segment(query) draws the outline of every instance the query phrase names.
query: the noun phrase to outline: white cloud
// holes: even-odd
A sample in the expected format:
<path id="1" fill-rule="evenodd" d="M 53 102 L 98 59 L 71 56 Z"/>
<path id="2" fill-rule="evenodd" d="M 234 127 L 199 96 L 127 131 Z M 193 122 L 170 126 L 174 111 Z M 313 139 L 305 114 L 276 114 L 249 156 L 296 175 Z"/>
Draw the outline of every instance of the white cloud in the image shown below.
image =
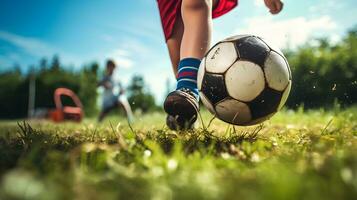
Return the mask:
<path id="1" fill-rule="evenodd" d="M 258 7 L 260 7 L 264 6 L 264 1 L 262 0 L 254 0 L 254 5 Z"/>
<path id="2" fill-rule="evenodd" d="M 3 31 L 0 31 L 0 39 L 1 39 L 21 48 L 21 49 L 25 50 L 28 54 L 35 56 L 43 56 L 48 54 L 48 52 L 53 52 L 56 50 L 43 42 L 34 38 L 26 37 Z"/>
<path id="3" fill-rule="evenodd" d="M 130 53 L 128 51 L 121 49 L 116 49 L 114 50 L 105 56 L 107 58 L 113 59 L 118 66 L 120 67 L 127 68 L 131 68 L 133 66 L 134 62 L 132 58 L 130 57 Z"/>
<path id="4" fill-rule="evenodd" d="M 37 58 L 48 57 L 50 57 L 58 53 L 62 60 L 66 62 L 66 64 L 75 64 L 79 67 L 79 61 L 76 57 L 65 52 L 43 41 L 36 38 L 30 37 L 26 37 L 8 32 L 0 30 L 0 40 L 3 40 L 17 47 L 25 52 L 29 55 L 33 56 Z M 9 61 L 17 62 L 21 63 L 21 59 L 19 56 L 15 57 L 10 55 L 9 59 L 11 60 Z"/>
<path id="5" fill-rule="evenodd" d="M 345 6 L 345 2 L 338 0 L 324 0 L 320 2 L 317 2 L 309 7 L 308 8 L 309 12 L 314 13 L 320 14 L 324 14 L 333 11 L 335 11 L 344 7 Z"/>
<path id="6" fill-rule="evenodd" d="M 328 33 L 336 28 L 336 23 L 328 16 L 323 16 L 316 18 L 312 19 L 308 19 L 304 17 L 300 17 L 288 19 L 280 20 L 274 20 L 272 16 L 262 17 L 257 17 L 251 18 L 246 21 L 246 28 L 236 29 L 235 34 L 254 34 L 265 38 L 273 43 L 280 48 L 294 48 L 307 42 L 311 37 L 316 36 L 321 36 L 321 33 Z"/>

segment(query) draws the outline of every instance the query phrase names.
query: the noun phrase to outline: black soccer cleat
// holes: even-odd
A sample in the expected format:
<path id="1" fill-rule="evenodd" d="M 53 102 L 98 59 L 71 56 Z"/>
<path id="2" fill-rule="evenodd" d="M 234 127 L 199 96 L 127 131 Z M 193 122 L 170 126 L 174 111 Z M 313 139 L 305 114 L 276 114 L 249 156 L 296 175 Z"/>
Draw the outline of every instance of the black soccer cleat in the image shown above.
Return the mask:
<path id="1" fill-rule="evenodd" d="M 185 88 L 181 88 L 181 89 L 173 91 L 174 92 L 169 93 L 165 100 L 164 105 L 164 110 L 168 115 L 166 119 L 166 123 L 169 128 L 173 130 L 181 130 L 192 129 L 194 124 L 197 119 L 199 109 L 198 100 L 195 94 L 189 89 Z"/>

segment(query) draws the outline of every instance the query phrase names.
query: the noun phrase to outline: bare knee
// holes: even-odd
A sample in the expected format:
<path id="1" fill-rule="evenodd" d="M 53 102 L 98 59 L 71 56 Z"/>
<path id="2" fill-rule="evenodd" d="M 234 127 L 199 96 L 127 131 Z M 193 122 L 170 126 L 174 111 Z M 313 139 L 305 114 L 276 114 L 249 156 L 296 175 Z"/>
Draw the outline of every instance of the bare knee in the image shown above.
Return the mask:
<path id="1" fill-rule="evenodd" d="M 183 0 L 182 3 L 182 10 L 183 12 L 188 11 L 206 11 L 210 9 L 211 8 L 212 0 Z"/>

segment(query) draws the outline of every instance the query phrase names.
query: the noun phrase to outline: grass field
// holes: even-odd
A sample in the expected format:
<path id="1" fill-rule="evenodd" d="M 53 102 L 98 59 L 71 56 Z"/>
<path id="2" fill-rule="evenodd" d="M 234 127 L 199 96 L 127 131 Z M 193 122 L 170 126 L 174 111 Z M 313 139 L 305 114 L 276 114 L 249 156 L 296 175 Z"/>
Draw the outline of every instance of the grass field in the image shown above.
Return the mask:
<path id="1" fill-rule="evenodd" d="M 111 117 L 102 124 L 97 124 L 94 119 L 87 119 L 81 124 L 70 123 L 56 124 L 46 121 L 29 121 L 25 122 L 7 121 L 0 122 L 0 199 L 150 199 L 298 199 L 357 199 L 357 107 L 344 110 L 336 109 L 332 111 L 317 110 L 311 111 L 282 111 L 262 125 L 250 127 L 232 127 L 215 119 L 210 123 L 212 116 L 206 112 L 202 113 L 204 126 L 200 125 L 194 132 L 174 132 L 166 129 L 163 122 L 165 117 L 163 113 L 154 113 L 138 117 L 130 129 L 123 118 Z"/>

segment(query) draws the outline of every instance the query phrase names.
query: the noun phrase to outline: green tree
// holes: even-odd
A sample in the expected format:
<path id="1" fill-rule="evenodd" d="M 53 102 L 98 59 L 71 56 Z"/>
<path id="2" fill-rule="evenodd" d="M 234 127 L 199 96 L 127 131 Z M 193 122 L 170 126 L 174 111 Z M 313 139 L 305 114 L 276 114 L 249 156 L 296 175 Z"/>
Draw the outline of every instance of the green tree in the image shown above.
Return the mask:
<path id="1" fill-rule="evenodd" d="M 79 97 L 82 101 L 86 115 L 88 116 L 92 116 L 96 114 L 97 114 L 98 110 L 96 105 L 97 93 L 97 89 L 96 91 L 97 85 L 97 72 L 99 67 L 97 63 L 94 63 L 89 66 L 85 66 L 82 70 L 80 74 L 80 86 L 78 95 Z"/>
<path id="2" fill-rule="evenodd" d="M 295 107 L 303 104 L 307 107 L 319 107 L 324 106 L 329 107 L 337 101 L 343 105 L 349 105 L 357 102 L 357 81 L 356 77 L 357 71 L 357 29 L 355 28 L 348 32 L 347 36 L 335 45 L 331 45 L 326 38 L 321 39 L 317 39 L 318 45 L 307 45 L 303 46 L 294 52 L 288 52 L 287 57 L 292 68 L 293 76 L 293 81 L 292 90 L 287 105 L 291 107 Z"/>
<path id="3" fill-rule="evenodd" d="M 92 115 L 96 113 L 96 101 L 97 97 L 96 88 L 98 65 L 95 63 L 88 66 L 84 66 L 81 70 L 75 71 L 70 70 L 62 65 L 58 56 L 54 56 L 51 61 L 50 67 L 46 64 L 48 63 L 46 59 L 41 59 L 37 67 L 35 65 L 29 74 L 21 73 L 19 65 L 15 67 L 10 71 L 0 73 L 0 118 L 21 118 L 27 116 L 30 76 L 34 76 L 36 81 L 35 108 L 53 109 L 55 106 L 53 97 L 55 89 L 62 87 L 68 88 L 74 91 L 80 98 L 84 106 L 85 115 Z M 63 98 L 64 105 L 72 105 L 73 103 L 69 98 Z"/>
<path id="4" fill-rule="evenodd" d="M 134 75 L 131 80 L 130 84 L 128 87 L 128 91 L 129 95 L 128 99 L 131 104 L 133 110 L 139 109 L 145 112 L 156 109 L 155 99 L 153 95 L 150 92 L 146 86 L 145 88 L 145 82 L 142 76 L 138 75 Z"/>
<path id="5" fill-rule="evenodd" d="M 13 70 L 15 71 L 10 71 L 1 73 L 0 76 L 0 118 L 16 118 L 20 116 L 25 116 L 27 111 L 27 107 L 26 102 L 27 104 L 27 98 L 23 95 L 25 94 L 18 94 L 18 90 L 21 86 L 21 85 L 24 81 L 24 79 L 19 70 Z"/>

